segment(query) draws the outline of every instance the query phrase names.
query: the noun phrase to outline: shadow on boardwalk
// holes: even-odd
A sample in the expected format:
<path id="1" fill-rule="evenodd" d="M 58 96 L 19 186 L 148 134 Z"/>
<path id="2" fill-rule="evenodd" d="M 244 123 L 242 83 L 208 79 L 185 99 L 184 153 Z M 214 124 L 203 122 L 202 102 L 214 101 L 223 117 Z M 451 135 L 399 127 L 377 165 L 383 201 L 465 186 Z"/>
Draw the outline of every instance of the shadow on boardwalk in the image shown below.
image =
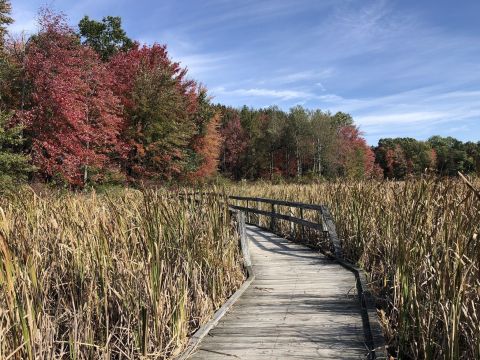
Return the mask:
<path id="1" fill-rule="evenodd" d="M 296 244 L 253 226 L 248 226 L 247 231 L 250 241 L 250 251 L 256 278 L 240 299 L 220 322 L 201 343 L 191 359 L 364 359 L 368 351 L 365 346 L 361 315 L 356 293 L 355 280 L 353 274 L 336 263 L 300 244 Z"/>

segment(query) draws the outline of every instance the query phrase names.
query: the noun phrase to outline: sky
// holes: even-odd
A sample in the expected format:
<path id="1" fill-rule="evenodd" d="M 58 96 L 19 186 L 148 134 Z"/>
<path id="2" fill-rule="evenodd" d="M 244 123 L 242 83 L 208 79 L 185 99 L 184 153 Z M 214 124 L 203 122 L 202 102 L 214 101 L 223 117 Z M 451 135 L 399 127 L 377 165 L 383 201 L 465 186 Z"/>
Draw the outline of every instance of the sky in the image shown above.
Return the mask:
<path id="1" fill-rule="evenodd" d="M 73 27 L 85 14 L 96 20 L 108 15 L 120 16 L 128 36 L 141 42 L 167 44 L 171 57 L 189 69 L 189 76 L 206 86 L 216 102 L 237 107 L 245 105 L 257 108 L 275 105 L 286 110 L 296 105 L 333 112 L 342 111 L 350 113 L 372 146 L 383 137 L 412 137 L 422 140 L 434 135 L 452 136 L 464 141 L 480 141 L 480 1 L 476 0 L 258 0 L 55 0 L 12 0 L 14 23 L 9 29 L 12 34 L 35 32 L 37 10 L 44 5 L 66 14 Z"/>

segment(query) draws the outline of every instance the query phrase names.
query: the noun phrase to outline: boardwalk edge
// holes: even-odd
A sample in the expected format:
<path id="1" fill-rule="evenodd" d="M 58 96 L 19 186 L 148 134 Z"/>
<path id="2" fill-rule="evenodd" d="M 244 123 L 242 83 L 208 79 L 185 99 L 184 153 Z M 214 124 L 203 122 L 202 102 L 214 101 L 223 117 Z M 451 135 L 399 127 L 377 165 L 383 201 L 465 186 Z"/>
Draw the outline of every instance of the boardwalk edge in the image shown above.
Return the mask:
<path id="1" fill-rule="evenodd" d="M 248 288 L 255 279 L 255 275 L 252 267 L 248 245 L 248 241 L 246 231 L 245 218 L 245 214 L 240 211 L 231 209 L 231 212 L 236 215 L 238 228 L 237 229 L 240 236 L 240 244 L 244 262 L 244 266 L 247 274 L 247 278 L 237 291 L 216 311 L 211 319 L 203 325 L 191 336 L 185 349 L 179 356 L 175 357 L 175 360 L 186 360 L 191 356 L 202 340 L 218 323 L 234 304 Z"/>
<path id="2" fill-rule="evenodd" d="M 362 318 L 364 325 L 364 331 L 367 344 L 371 352 L 368 357 L 368 359 L 388 359 L 383 332 L 382 328 L 379 321 L 373 297 L 368 289 L 367 280 L 365 273 L 362 269 L 340 258 L 333 256 L 329 256 L 335 261 L 345 268 L 352 272 L 355 276 L 357 288 L 360 304 L 361 304 Z"/>
<path id="3" fill-rule="evenodd" d="M 374 299 L 369 289 L 365 272 L 359 267 L 343 259 L 343 257 L 340 240 L 337 234 L 335 223 L 328 207 L 322 204 L 322 215 L 327 226 L 334 248 L 334 254 L 326 254 L 342 266 L 354 274 L 362 313 L 362 318 L 365 336 L 365 340 L 370 352 L 367 359 L 388 359 L 385 341 L 382 328 L 379 321 Z"/>

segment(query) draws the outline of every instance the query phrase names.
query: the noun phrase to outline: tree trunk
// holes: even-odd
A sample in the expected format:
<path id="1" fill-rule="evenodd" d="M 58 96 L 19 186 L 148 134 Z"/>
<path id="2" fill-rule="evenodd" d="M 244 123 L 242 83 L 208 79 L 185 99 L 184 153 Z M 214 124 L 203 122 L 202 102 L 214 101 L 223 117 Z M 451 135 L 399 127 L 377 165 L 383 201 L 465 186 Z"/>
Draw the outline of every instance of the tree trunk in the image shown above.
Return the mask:
<path id="1" fill-rule="evenodd" d="M 289 153 L 286 149 L 285 156 L 285 176 L 289 177 Z"/>
<path id="2" fill-rule="evenodd" d="M 320 139 L 317 139 L 317 149 L 316 153 L 317 167 L 318 175 L 321 176 L 322 174 L 321 156 L 321 151 L 322 147 L 321 146 Z"/>
<path id="3" fill-rule="evenodd" d="M 302 165 L 298 143 L 297 145 L 296 152 L 297 170 L 297 177 L 301 177 L 302 175 Z"/>
<path id="4" fill-rule="evenodd" d="M 273 176 L 273 169 L 274 165 L 273 160 L 274 156 L 273 155 L 273 150 L 271 150 L 270 153 L 270 180 L 272 180 Z"/>

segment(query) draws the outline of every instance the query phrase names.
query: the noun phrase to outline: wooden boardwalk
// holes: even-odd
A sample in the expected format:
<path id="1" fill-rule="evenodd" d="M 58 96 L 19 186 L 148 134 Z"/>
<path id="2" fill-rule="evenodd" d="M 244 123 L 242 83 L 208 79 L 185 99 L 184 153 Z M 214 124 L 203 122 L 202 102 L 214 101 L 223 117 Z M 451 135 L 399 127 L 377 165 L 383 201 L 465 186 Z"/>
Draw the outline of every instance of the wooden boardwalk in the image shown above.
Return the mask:
<path id="1" fill-rule="evenodd" d="M 352 273 L 336 263 L 300 244 L 296 244 L 253 226 L 247 226 L 249 245 L 255 276 L 255 280 L 214 329 L 202 341 L 190 359 L 365 359 L 367 354 L 360 308 L 356 292 L 355 279 Z"/>

